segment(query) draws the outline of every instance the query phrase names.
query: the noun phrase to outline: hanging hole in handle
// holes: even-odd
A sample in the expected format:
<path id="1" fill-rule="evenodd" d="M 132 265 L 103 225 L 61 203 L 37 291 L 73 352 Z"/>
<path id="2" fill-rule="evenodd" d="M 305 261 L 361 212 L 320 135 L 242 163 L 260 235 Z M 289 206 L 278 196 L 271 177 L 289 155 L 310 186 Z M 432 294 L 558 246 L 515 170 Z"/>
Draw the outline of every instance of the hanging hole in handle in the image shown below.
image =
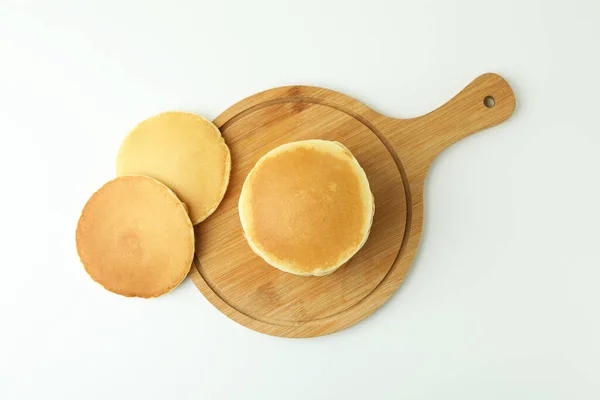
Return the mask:
<path id="1" fill-rule="evenodd" d="M 495 105 L 495 99 L 491 96 L 486 96 L 483 101 L 484 105 L 488 108 L 493 108 Z"/>

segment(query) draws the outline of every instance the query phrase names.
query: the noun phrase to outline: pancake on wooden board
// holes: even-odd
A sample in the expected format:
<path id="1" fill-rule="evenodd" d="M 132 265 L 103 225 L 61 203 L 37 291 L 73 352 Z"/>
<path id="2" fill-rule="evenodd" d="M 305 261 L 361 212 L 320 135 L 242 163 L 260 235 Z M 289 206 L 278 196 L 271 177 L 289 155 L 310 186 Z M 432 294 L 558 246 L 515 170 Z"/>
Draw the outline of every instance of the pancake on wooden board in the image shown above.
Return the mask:
<path id="1" fill-rule="evenodd" d="M 168 187 L 152 178 L 144 176 L 125 176 L 114 179 L 102 186 L 88 201 L 83 210 L 77 226 L 76 235 L 77 251 L 87 273 L 107 290 L 129 297 L 156 297 L 171 290 L 180 284 L 189 272 L 194 256 L 194 235 L 193 226 L 184 205 Z"/>
<path id="2" fill-rule="evenodd" d="M 366 174 L 350 151 L 340 143 L 322 140 L 306 140 L 282 145 L 270 151 L 258 161 L 245 180 L 240 197 L 238 207 L 243 230 L 251 248 L 270 265 L 286 272 L 299 275 L 314 275 L 318 276 L 330 274 L 350 259 L 366 243 L 374 216 L 374 201 Z"/>
<path id="3" fill-rule="evenodd" d="M 145 120 L 135 127 L 122 142 L 117 159 L 117 176 L 130 175 L 146 175 L 158 180 L 172 189 L 188 208 L 193 225 L 201 222 L 214 212 L 222 200 L 228 185 L 231 166 L 230 152 L 217 127 L 209 121 L 198 115 L 182 112 L 165 112 Z"/>

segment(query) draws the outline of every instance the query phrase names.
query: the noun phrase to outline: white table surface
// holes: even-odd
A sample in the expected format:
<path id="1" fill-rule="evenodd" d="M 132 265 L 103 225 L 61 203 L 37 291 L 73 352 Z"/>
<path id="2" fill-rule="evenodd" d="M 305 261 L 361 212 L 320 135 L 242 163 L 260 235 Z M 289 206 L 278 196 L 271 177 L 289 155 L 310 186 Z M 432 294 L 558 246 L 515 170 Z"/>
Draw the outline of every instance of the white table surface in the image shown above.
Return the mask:
<path id="1" fill-rule="evenodd" d="M 2 171 L 0 289 L 0 399 L 437 399 L 600 399 L 600 178 L 600 77 L 600 4 L 597 0 L 567 1 L 327 1 L 323 0 L 283 1 L 24 1 L 0 0 L 0 166 Z M 103 290 L 86 275 L 75 252 L 74 233 L 79 213 L 89 196 L 114 174 L 114 159 L 122 136 L 139 121 L 160 111 L 178 109 L 214 117 L 237 101 L 260 90 L 287 84 L 311 84 L 342 91 L 391 116 L 412 117 L 435 109 L 481 73 L 495 71 L 510 81 L 519 103 L 513 117 L 501 125 L 470 137 L 447 150 L 435 161 L 426 181 L 424 234 L 419 253 L 407 280 L 385 306 L 361 323 L 339 333 L 315 339 L 294 340 L 271 337 L 244 328 L 219 313 L 188 280 L 170 294 L 153 300 L 126 299 Z"/>

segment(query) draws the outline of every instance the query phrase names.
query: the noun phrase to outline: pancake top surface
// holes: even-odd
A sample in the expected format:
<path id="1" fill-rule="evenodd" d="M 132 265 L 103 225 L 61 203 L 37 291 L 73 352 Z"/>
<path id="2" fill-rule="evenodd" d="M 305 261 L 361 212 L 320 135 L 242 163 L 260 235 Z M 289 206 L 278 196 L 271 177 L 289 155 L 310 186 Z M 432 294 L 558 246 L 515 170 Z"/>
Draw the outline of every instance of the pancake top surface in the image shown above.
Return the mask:
<path id="1" fill-rule="evenodd" d="M 134 128 L 123 141 L 117 159 L 117 176 L 136 174 L 153 177 L 171 188 L 188 207 L 191 219 L 194 224 L 199 223 L 212 214 L 222 200 L 228 185 L 231 166 L 230 153 L 217 127 L 202 117 L 194 114 L 182 112 L 166 112 L 147 119 Z"/>
<path id="2" fill-rule="evenodd" d="M 194 249 L 194 234 L 192 224 L 183 204 L 169 188 L 154 179 L 143 176 L 124 176 L 110 181 L 103 186 L 89 199 L 82 212 L 77 228 L 76 237 L 78 254 L 88 274 L 96 281 L 108 290 L 129 297 L 154 297 L 166 293 L 175 287 L 186 277 L 193 259 Z"/>
<path id="3" fill-rule="evenodd" d="M 332 272 L 344 263 L 362 247 L 367 239 L 373 218 L 374 202 L 365 173 L 351 153 L 339 143 L 321 140 L 307 140 L 283 145 L 271 151 L 258 161 L 245 182 L 240 199 L 239 207 L 243 228 L 253 250 L 270 264 L 285 271 L 301 275 L 322 275 Z"/>

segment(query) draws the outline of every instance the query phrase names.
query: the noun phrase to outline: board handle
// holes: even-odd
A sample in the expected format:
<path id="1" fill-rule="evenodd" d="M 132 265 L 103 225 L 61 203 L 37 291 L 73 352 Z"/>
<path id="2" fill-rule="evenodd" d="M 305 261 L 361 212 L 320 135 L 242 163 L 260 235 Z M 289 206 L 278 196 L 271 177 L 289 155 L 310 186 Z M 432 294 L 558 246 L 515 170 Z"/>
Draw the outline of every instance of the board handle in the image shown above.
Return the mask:
<path id="1" fill-rule="evenodd" d="M 445 104 L 428 114 L 414 119 L 413 123 L 420 128 L 414 132 L 421 135 L 424 140 L 421 144 L 430 148 L 429 154 L 433 158 L 450 145 L 480 130 L 494 126 L 508 119 L 512 114 L 516 105 L 516 100 L 512 88 L 500 75 L 493 73 L 485 73 L 476 78 L 460 92 Z"/>

